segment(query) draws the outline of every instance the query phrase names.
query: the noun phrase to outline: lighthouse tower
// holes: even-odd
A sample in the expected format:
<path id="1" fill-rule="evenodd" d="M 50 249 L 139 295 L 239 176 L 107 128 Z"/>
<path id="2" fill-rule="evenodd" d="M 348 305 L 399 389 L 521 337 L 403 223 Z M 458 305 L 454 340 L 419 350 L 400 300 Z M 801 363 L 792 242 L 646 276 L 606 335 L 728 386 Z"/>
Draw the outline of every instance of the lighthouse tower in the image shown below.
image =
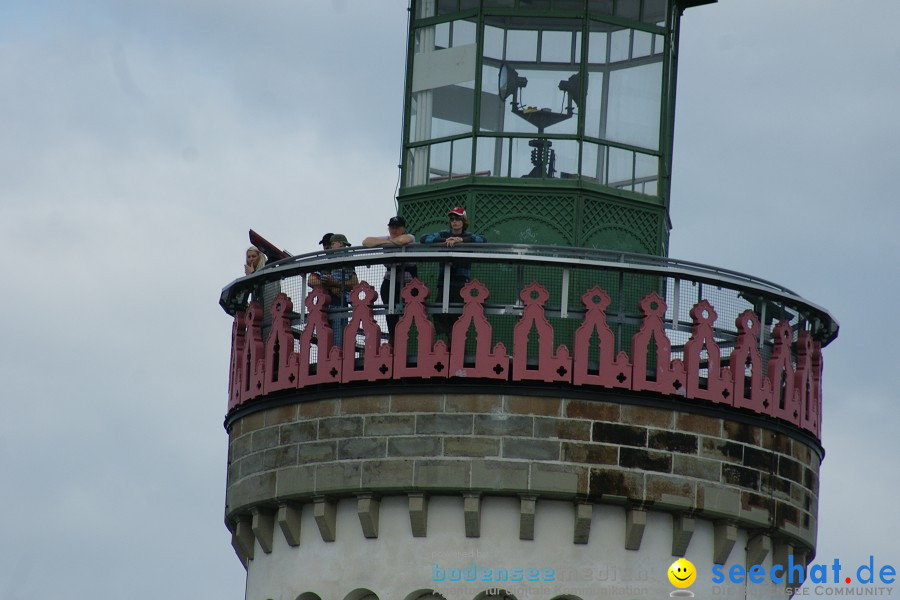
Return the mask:
<path id="1" fill-rule="evenodd" d="M 782 286 L 748 275 L 668 257 L 670 175 L 679 23 L 685 10 L 712 0 L 412 0 L 410 17 L 400 210 L 415 233 L 445 228 L 447 209 L 460 205 L 491 243 L 343 249 L 286 258 L 224 287 L 219 303 L 233 319 L 226 426 L 229 442 L 225 519 L 238 558 L 247 570 L 247 600 L 326 600 L 637 599 L 685 596 L 787 598 L 815 553 L 822 410 L 823 349 L 839 332 L 831 314 Z M 348 307 L 335 307 L 310 275 L 339 269 L 357 272 Z M 469 280 L 458 303 L 440 285 L 458 264 L 469 267 Z M 452 334 L 438 335 L 434 316 L 451 315 Z M 384 324 L 387 315 L 400 316 L 391 344 Z M 376 293 L 384 277 L 395 283 L 383 299 Z M 334 327 L 343 328 L 343 344 L 335 344 Z"/>

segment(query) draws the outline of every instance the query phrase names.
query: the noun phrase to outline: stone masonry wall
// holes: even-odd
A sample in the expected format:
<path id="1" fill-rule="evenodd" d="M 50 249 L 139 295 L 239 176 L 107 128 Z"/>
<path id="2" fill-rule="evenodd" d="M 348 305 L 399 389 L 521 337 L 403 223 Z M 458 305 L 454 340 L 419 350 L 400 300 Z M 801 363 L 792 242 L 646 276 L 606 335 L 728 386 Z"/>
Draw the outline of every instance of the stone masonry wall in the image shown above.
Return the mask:
<path id="1" fill-rule="evenodd" d="M 597 401 L 506 395 L 428 394 L 355 397 L 310 401 L 257 412 L 240 419 L 231 425 L 226 512 L 232 522 L 259 506 L 271 507 L 281 502 L 372 493 L 384 495 L 417 492 L 444 494 L 475 492 L 619 503 L 734 523 L 753 530 L 776 529 L 796 542 L 814 549 L 818 496 L 819 450 L 785 434 L 732 420 L 642 406 Z"/>

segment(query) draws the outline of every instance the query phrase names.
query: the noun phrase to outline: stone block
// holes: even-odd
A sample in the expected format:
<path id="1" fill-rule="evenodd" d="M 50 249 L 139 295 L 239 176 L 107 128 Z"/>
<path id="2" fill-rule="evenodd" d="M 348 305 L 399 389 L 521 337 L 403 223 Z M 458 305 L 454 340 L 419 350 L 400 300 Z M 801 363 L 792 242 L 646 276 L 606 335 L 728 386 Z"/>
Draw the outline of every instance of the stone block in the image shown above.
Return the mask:
<path id="1" fill-rule="evenodd" d="M 813 453 L 809 446 L 797 440 L 791 440 L 791 450 L 790 454 L 794 459 L 807 466 L 813 462 Z"/>
<path id="2" fill-rule="evenodd" d="M 317 418 L 335 416 L 339 414 L 339 401 L 334 399 L 326 400 L 315 400 L 303 402 L 298 405 L 298 409 L 300 418 Z"/>
<path id="3" fill-rule="evenodd" d="M 340 460 L 353 459 L 365 459 L 384 458 L 386 455 L 386 439 L 382 437 L 364 437 L 360 438 L 338 440 L 338 456 Z"/>
<path id="4" fill-rule="evenodd" d="M 713 563 L 719 565 L 724 565 L 727 561 L 736 542 L 737 538 L 737 527 L 731 523 L 723 522 L 717 522 L 714 527 L 714 540 Z"/>
<path id="5" fill-rule="evenodd" d="M 778 501 L 776 503 L 776 526 L 781 527 L 790 524 L 797 526 L 801 525 L 800 512 L 796 507 L 784 502 Z"/>
<path id="6" fill-rule="evenodd" d="M 695 520 L 692 518 L 683 514 L 673 515 L 673 529 L 672 556 L 683 557 L 686 553 L 693 535 L 695 528 Z"/>
<path id="7" fill-rule="evenodd" d="M 588 421 L 554 418 L 535 417 L 534 422 L 534 438 L 541 438 L 563 439 L 585 441 L 590 440 L 591 434 L 591 425 Z"/>
<path id="8" fill-rule="evenodd" d="M 771 537 L 765 534 L 756 534 L 751 537 L 748 543 L 747 552 L 747 561 L 748 565 L 762 565 L 767 556 L 772 553 L 772 542 Z"/>
<path id="9" fill-rule="evenodd" d="M 318 528 L 321 537 L 324 542 L 333 542 L 336 538 L 336 503 L 332 501 L 322 498 L 317 498 L 314 503 L 314 519 Z"/>
<path id="10" fill-rule="evenodd" d="M 515 415 L 499 414 L 480 414 L 474 416 L 474 435 L 512 436 L 525 436 L 532 437 L 534 428 L 534 421 L 533 417 Z"/>
<path id="11" fill-rule="evenodd" d="M 357 511 L 364 537 L 370 539 L 374 539 L 378 537 L 379 514 L 380 504 L 379 500 L 371 495 L 363 495 L 358 498 L 357 505 Z"/>
<path id="12" fill-rule="evenodd" d="M 390 411 L 404 413 L 432 413 L 443 412 L 445 395 L 441 394 L 396 394 L 391 396 L 391 402 Z"/>
<path id="13" fill-rule="evenodd" d="M 529 464 L 524 462 L 479 460 L 472 460 L 471 465 L 471 489 L 487 491 L 504 491 L 515 492 L 527 490 L 529 481 Z"/>
<path id="14" fill-rule="evenodd" d="M 772 506 L 774 501 L 768 497 L 757 493 L 746 491 L 740 492 L 741 500 L 741 510 L 748 511 L 754 508 L 768 510 Z"/>
<path id="15" fill-rule="evenodd" d="M 669 429 L 673 427 L 674 414 L 671 410 L 633 405 L 622 405 L 620 420 L 623 424 L 629 424 L 643 426 L 650 426 Z"/>
<path id="16" fill-rule="evenodd" d="M 296 446 L 281 446 L 264 451 L 251 454 L 240 461 L 240 477 L 244 478 L 257 473 L 268 471 L 297 464 L 298 456 L 298 450 Z"/>
<path id="17" fill-rule="evenodd" d="M 683 510 L 693 508 L 695 504 L 696 492 L 696 482 L 685 478 L 651 474 L 646 474 L 645 479 L 645 500 L 654 502 L 660 508 L 666 508 L 678 510 Z"/>
<path id="18" fill-rule="evenodd" d="M 750 425 L 727 420 L 723 422 L 723 432 L 725 438 L 734 441 L 761 446 L 762 434 L 761 428 Z"/>
<path id="19" fill-rule="evenodd" d="M 415 486 L 424 489 L 455 491 L 468 488 L 469 484 L 470 464 L 467 460 L 418 460 L 415 465 Z"/>
<path id="20" fill-rule="evenodd" d="M 626 510 L 626 522 L 625 541 L 624 545 L 627 550 L 632 550 L 636 551 L 640 549 L 641 543 L 647 520 L 647 514 L 645 510 L 633 509 Z"/>
<path id="21" fill-rule="evenodd" d="M 762 471 L 773 471 L 777 469 L 778 458 L 776 454 L 770 451 L 764 450 L 750 446 L 744 447 L 744 455 L 742 465 L 746 467 Z"/>
<path id="22" fill-rule="evenodd" d="M 790 481 L 768 473 L 762 472 L 760 478 L 760 492 L 764 494 L 770 495 L 782 500 L 792 501 L 792 485 Z M 801 485 L 796 487 L 802 489 Z"/>
<path id="23" fill-rule="evenodd" d="M 240 480 L 240 462 L 235 463 L 229 463 L 227 470 L 227 485 L 230 486 L 236 483 Z"/>
<path id="24" fill-rule="evenodd" d="M 740 518 L 744 526 L 752 525 L 763 529 L 769 528 L 771 524 L 770 512 L 768 509 L 758 508 L 752 508 L 749 510 L 745 510 L 742 505 L 740 513 Z"/>
<path id="25" fill-rule="evenodd" d="M 340 399 L 340 415 L 379 414 L 389 412 L 390 406 L 390 396 L 360 396 Z"/>
<path id="26" fill-rule="evenodd" d="M 553 440 L 536 440 L 532 438 L 503 438 L 502 447 L 502 455 L 506 458 L 513 458 L 539 460 L 549 460 L 556 461 L 560 460 L 560 442 Z"/>
<path id="27" fill-rule="evenodd" d="M 642 500 L 644 496 L 644 479 L 642 474 L 624 470 L 608 468 L 591 468 L 590 473 L 590 481 L 589 494 L 591 499 L 598 501 L 602 498 L 609 500 L 623 502 L 630 499 Z"/>
<path id="28" fill-rule="evenodd" d="M 536 511 L 536 498 L 532 496 L 524 497 L 520 498 L 520 529 L 519 540 L 534 540 L 534 527 Z"/>
<path id="29" fill-rule="evenodd" d="M 595 464 L 614 465 L 618 463 L 618 446 L 603 444 L 584 443 L 572 442 L 562 442 L 563 461 L 570 462 Z"/>
<path id="30" fill-rule="evenodd" d="M 427 522 L 428 498 L 424 494 L 418 493 L 409 494 L 409 512 L 411 528 L 413 537 L 426 537 L 427 533 Z"/>
<path id="31" fill-rule="evenodd" d="M 643 427 L 639 427 L 612 423 L 605 423 L 599 422 L 593 424 L 592 431 L 592 441 L 605 443 L 616 444 L 639 447 L 646 447 L 647 443 L 647 429 Z"/>
<path id="32" fill-rule="evenodd" d="M 232 544 L 242 561 L 246 563 L 247 559 L 253 560 L 255 552 L 255 537 L 252 531 L 251 519 L 248 517 L 238 519 L 232 537 Z"/>
<path id="33" fill-rule="evenodd" d="M 742 462 L 744 446 L 738 443 L 726 441 L 721 439 L 713 438 L 701 438 L 700 456 L 716 460 L 737 463 Z"/>
<path id="34" fill-rule="evenodd" d="M 595 401 L 581 400 L 570 400 L 565 401 L 564 409 L 566 417 L 574 419 L 585 419 L 599 421 L 619 422 L 620 417 L 620 405 Z"/>
<path id="35" fill-rule="evenodd" d="M 648 441 L 647 446 L 652 449 L 689 454 L 697 454 L 698 450 L 698 436 L 693 434 L 664 430 L 649 430 Z"/>
<path id="36" fill-rule="evenodd" d="M 474 437 L 464 436 L 458 437 L 452 436 L 444 438 L 444 448 L 443 452 L 445 456 L 464 457 L 495 457 L 500 455 L 500 440 L 492 437 Z"/>
<path id="37" fill-rule="evenodd" d="M 249 454 L 252 452 L 252 434 L 238 436 L 230 445 L 230 461 L 236 461 Z"/>
<path id="38" fill-rule="evenodd" d="M 316 465 L 316 492 L 323 494 L 332 493 L 351 492 L 358 491 L 360 487 L 361 477 L 361 466 L 359 462 L 344 462 L 335 464 L 324 464 Z"/>
<path id="39" fill-rule="evenodd" d="M 480 494 L 464 494 L 464 516 L 465 534 L 467 538 L 480 538 L 481 509 Z"/>
<path id="40" fill-rule="evenodd" d="M 704 435 L 718 438 L 722 436 L 722 420 L 710 417 L 688 413 L 677 413 L 675 417 L 675 429 Z"/>
<path id="41" fill-rule="evenodd" d="M 231 543 L 236 555 L 239 559 L 245 570 L 247 570 L 249 565 L 249 557 L 246 556 L 238 539 L 235 533 L 236 532 L 232 532 Z"/>
<path id="42" fill-rule="evenodd" d="M 264 553 L 268 554 L 272 553 L 274 528 L 274 515 L 271 511 L 254 508 L 252 512 L 251 528 L 256 540 L 259 544 Z"/>
<path id="43" fill-rule="evenodd" d="M 628 448 L 624 447 L 619 449 L 619 465 L 624 468 L 629 468 L 666 473 L 670 473 L 672 469 L 672 455 L 668 453 L 636 448 Z"/>
<path id="44" fill-rule="evenodd" d="M 276 516 L 276 520 L 288 545 L 294 547 L 299 546 L 300 542 L 301 522 L 301 506 L 291 503 L 282 503 L 279 507 Z"/>
<path id="45" fill-rule="evenodd" d="M 442 451 L 442 438 L 434 436 L 412 436 L 410 437 L 393 437 L 388 439 L 387 450 L 389 456 L 404 457 L 436 457 L 441 455 Z"/>
<path id="46" fill-rule="evenodd" d="M 289 405 L 276 408 L 265 411 L 265 422 L 266 426 L 279 425 L 292 422 L 297 421 L 298 417 L 298 408 L 296 404 Z"/>
<path id="47" fill-rule="evenodd" d="M 818 495 L 818 476 L 812 469 L 806 468 L 803 471 L 804 476 L 803 483 L 804 487 L 810 490 L 813 494 Z"/>
<path id="48" fill-rule="evenodd" d="M 764 449 L 784 454 L 791 454 L 791 438 L 785 434 L 771 431 L 763 430 L 761 436 L 761 444 Z"/>
<path id="49" fill-rule="evenodd" d="M 319 439 L 350 438 L 361 437 L 363 434 L 363 427 L 364 421 L 362 417 L 354 416 L 348 416 L 344 417 L 333 417 L 320 419 L 318 431 Z"/>
<path id="50" fill-rule="evenodd" d="M 473 432 L 473 415 L 465 414 L 427 414 L 425 415 L 418 415 L 416 419 L 416 434 L 423 434 L 455 435 L 465 434 L 471 435 Z"/>
<path id="51" fill-rule="evenodd" d="M 268 501 L 275 496 L 275 486 L 276 478 L 274 470 L 242 479 L 227 489 L 226 500 L 226 513 L 232 514 L 254 504 Z"/>
<path id="52" fill-rule="evenodd" d="M 578 544 L 587 544 L 589 540 L 592 517 L 592 504 L 588 503 L 577 503 L 575 507 L 574 532 L 573 543 Z"/>
<path id="53" fill-rule="evenodd" d="M 337 445 L 336 441 L 321 441 L 315 442 L 304 443 L 297 446 L 298 452 L 298 460 L 299 464 L 306 464 L 324 462 L 335 460 L 337 456 Z"/>
<path id="54" fill-rule="evenodd" d="M 315 490 L 315 466 L 300 466 L 281 469 L 276 472 L 277 482 L 277 487 L 276 489 L 278 498 L 287 498 L 311 495 Z"/>
<path id="55" fill-rule="evenodd" d="M 252 439 L 251 448 L 253 452 L 257 452 L 269 449 L 278 446 L 280 442 L 280 429 L 277 425 L 272 427 L 265 427 L 257 430 L 252 433 Z"/>
<path id="56" fill-rule="evenodd" d="M 414 461 L 410 459 L 386 459 L 382 460 L 363 461 L 362 466 L 361 484 L 363 489 L 377 489 L 382 491 L 393 490 L 403 490 L 412 487 L 414 479 Z"/>
<path id="57" fill-rule="evenodd" d="M 736 490 L 719 486 L 705 485 L 701 485 L 697 494 L 697 508 L 712 517 L 728 517 L 733 518 L 740 514 L 741 504 L 741 492 Z"/>
<path id="58" fill-rule="evenodd" d="M 498 394 L 447 394 L 444 403 L 444 411 L 447 413 L 492 413 L 502 411 L 502 396 Z"/>
<path id="59" fill-rule="evenodd" d="M 265 426 L 265 412 L 257 412 L 240 419 L 240 424 L 242 432 L 245 435 Z"/>
<path id="60" fill-rule="evenodd" d="M 778 463 L 778 473 L 780 476 L 802 484 L 804 475 L 803 469 L 803 465 L 785 456 L 780 456 Z"/>
<path id="61" fill-rule="evenodd" d="M 760 487 L 760 472 L 752 469 L 730 464 L 721 464 L 722 475 L 721 482 L 742 487 L 748 489 L 759 491 Z"/>
<path id="62" fill-rule="evenodd" d="M 529 490 L 536 493 L 568 497 L 587 494 L 589 481 L 589 472 L 587 467 L 575 465 L 532 463 L 530 467 L 530 483 Z"/>
<path id="63" fill-rule="evenodd" d="M 718 482 L 720 478 L 721 463 L 717 461 L 690 456 L 676 454 L 673 457 L 673 474 L 686 476 Z"/>
<path id="64" fill-rule="evenodd" d="M 536 415 L 555 417 L 561 416 L 562 412 L 563 401 L 559 398 L 547 397 L 519 396 L 505 396 L 505 403 L 506 411 L 513 414 Z"/>
<path id="65" fill-rule="evenodd" d="M 364 436 L 411 435 L 415 433 L 415 415 L 372 415 L 365 417 L 364 423 Z"/>
<path id="66" fill-rule="evenodd" d="M 300 421 L 288 423 L 281 426 L 279 430 L 279 443 L 282 445 L 288 445 L 317 440 L 318 430 L 318 422 L 314 420 L 312 421 Z"/>

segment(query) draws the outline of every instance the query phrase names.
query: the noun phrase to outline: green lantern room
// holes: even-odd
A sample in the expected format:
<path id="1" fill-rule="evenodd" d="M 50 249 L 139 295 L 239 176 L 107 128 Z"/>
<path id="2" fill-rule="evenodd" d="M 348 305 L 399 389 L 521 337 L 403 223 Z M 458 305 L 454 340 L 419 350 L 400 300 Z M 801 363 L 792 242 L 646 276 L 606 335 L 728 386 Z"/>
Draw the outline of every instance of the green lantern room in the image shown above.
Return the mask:
<path id="1" fill-rule="evenodd" d="M 405 102 L 405 126 L 399 208 L 416 232 L 444 227 L 449 206 L 465 205 L 475 228 L 494 242 L 579 246 L 666 256 L 670 226 L 668 214 L 678 23 L 684 7 L 702 2 L 667 3 L 663 0 L 420 0 L 412 2 Z"/>

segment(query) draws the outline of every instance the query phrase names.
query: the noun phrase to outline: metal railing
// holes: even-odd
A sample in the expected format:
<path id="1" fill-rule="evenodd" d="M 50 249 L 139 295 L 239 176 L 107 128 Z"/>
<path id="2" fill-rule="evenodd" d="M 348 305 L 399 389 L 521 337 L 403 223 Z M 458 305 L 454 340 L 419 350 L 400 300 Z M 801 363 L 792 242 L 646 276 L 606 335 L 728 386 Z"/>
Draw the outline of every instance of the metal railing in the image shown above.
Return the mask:
<path id="1" fill-rule="evenodd" d="M 718 311 L 716 334 L 727 345 L 738 333 L 733 321 L 745 310 L 754 310 L 764 327 L 759 341 L 761 348 L 771 337 L 771 324 L 787 319 L 795 332 L 807 331 L 824 346 L 838 335 L 838 323 L 826 310 L 798 296 L 794 291 L 763 279 L 722 268 L 668 258 L 583 248 L 529 245 L 481 244 L 458 245 L 452 248 L 415 244 L 398 248 L 351 248 L 293 256 L 270 264 L 256 274 L 234 280 L 221 291 L 220 304 L 229 315 L 244 308 L 252 294 L 273 297 L 273 285 L 293 299 L 298 327 L 304 324 L 305 314 L 303 299 L 311 288 L 307 280 L 312 273 L 337 269 L 355 269 L 359 281 L 366 281 L 377 290 L 387 276 L 389 297 L 376 300 L 374 314 L 382 316 L 401 312 L 399 292 L 404 263 L 417 266 L 417 275 L 433 292 L 428 307 L 428 314 L 459 314 L 463 305 L 449 296 L 449 285 L 437 290 L 438 271 L 443 270 L 445 282 L 455 264 L 471 264 L 472 277 L 486 283 L 491 293 L 484 312 L 491 316 L 521 316 L 523 305 L 518 292 L 537 279 L 552 294 L 545 308 L 548 317 L 578 321 L 585 313 L 580 294 L 598 283 L 611 295 L 612 303 L 606 314 L 611 327 L 621 333 L 624 325 L 635 325 L 641 319 L 636 302 L 648 292 L 655 289 L 668 305 L 664 320 L 676 346 L 681 333 L 690 333 L 692 323 L 688 309 L 701 299 L 707 299 Z M 332 308 L 332 312 L 349 314 L 349 307 Z M 264 319 L 268 317 L 268 306 L 264 307 Z"/>
<path id="2" fill-rule="evenodd" d="M 225 286 L 219 302 L 234 319 L 228 410 L 270 393 L 339 384 L 398 379 L 472 378 L 530 385 L 568 385 L 578 388 L 618 388 L 731 406 L 782 420 L 818 436 L 821 429 L 823 348 L 837 336 L 838 324 L 827 311 L 770 282 L 731 271 L 665 258 L 564 247 L 470 244 L 450 248 L 413 245 L 401 248 L 347 249 L 290 257 Z"/>

